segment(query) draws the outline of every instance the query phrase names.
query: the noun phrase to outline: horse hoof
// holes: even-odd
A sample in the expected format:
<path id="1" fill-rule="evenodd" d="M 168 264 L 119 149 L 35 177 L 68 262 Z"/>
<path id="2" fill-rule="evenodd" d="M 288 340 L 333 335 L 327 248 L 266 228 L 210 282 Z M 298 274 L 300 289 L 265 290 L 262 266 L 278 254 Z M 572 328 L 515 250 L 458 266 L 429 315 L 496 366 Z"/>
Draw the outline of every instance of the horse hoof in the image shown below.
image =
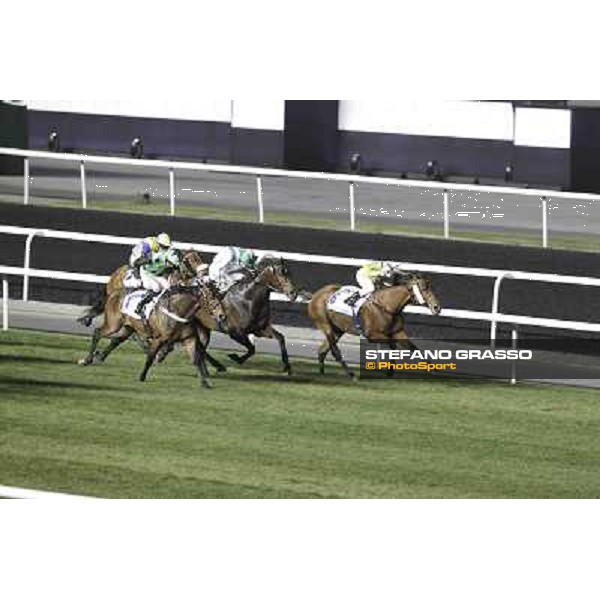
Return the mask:
<path id="1" fill-rule="evenodd" d="M 202 383 L 202 387 L 206 388 L 207 389 L 212 389 L 213 387 L 212 381 L 211 383 L 210 380 L 203 380 Z"/>
<path id="2" fill-rule="evenodd" d="M 230 359 L 238 364 L 242 364 L 243 361 L 241 359 L 237 354 L 231 353 L 232 354 L 228 354 L 228 356 Z"/>
<path id="3" fill-rule="evenodd" d="M 97 352 L 99 353 L 95 353 L 92 360 L 93 364 L 101 364 L 104 362 L 104 358 L 105 358 L 101 352 Z"/>
<path id="4" fill-rule="evenodd" d="M 82 366 L 86 366 L 90 364 L 90 361 L 88 357 L 80 359 L 77 362 L 78 365 Z"/>
<path id="5" fill-rule="evenodd" d="M 216 372 L 219 373 L 225 373 L 227 372 L 227 368 L 223 365 L 219 365 L 221 366 L 216 367 Z"/>

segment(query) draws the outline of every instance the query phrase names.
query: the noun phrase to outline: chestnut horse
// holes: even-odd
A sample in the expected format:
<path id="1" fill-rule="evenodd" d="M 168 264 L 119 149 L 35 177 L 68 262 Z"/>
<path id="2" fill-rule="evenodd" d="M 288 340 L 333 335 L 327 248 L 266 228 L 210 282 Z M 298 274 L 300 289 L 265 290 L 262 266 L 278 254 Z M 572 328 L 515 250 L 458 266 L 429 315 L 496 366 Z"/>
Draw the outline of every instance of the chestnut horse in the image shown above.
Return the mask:
<path id="1" fill-rule="evenodd" d="M 105 304 L 108 297 L 114 292 L 123 288 L 123 281 L 127 272 L 130 268 L 129 265 L 123 265 L 112 273 L 108 282 L 98 295 L 94 303 L 77 321 L 87 327 L 91 325 L 93 319 L 103 313 Z M 208 264 L 204 263 L 201 256 L 196 252 L 191 250 L 182 253 L 181 264 L 179 272 L 183 278 L 191 277 L 204 274 L 208 268 Z"/>
<path id="2" fill-rule="evenodd" d="M 211 387 L 205 360 L 207 339 L 194 315 L 200 309 L 205 308 L 218 317 L 220 304 L 215 306 L 211 292 L 203 286 L 185 287 L 177 285 L 164 292 L 147 321 L 153 336 L 146 342 L 146 361 L 139 379 L 143 382 L 159 351 L 168 344 L 179 342 L 183 343 L 198 371 L 198 375 L 204 387 Z M 84 366 L 97 362 L 103 362 L 111 352 L 135 333 L 140 340 L 145 338 L 145 327 L 141 320 L 125 315 L 120 310 L 126 291 L 122 288 L 114 291 L 107 298 L 104 307 L 104 321 L 102 326 L 95 329 L 87 356 L 78 363 Z M 103 351 L 97 351 L 98 342 L 103 338 L 112 338 L 109 346 Z"/>
<path id="3" fill-rule="evenodd" d="M 365 336 L 369 341 L 386 342 L 394 349 L 399 344 L 409 349 L 417 348 L 409 339 L 405 331 L 402 311 L 409 302 L 415 301 L 421 304 L 426 304 L 434 315 L 439 314 L 441 307 L 440 303 L 433 291 L 430 280 L 420 273 L 406 273 L 402 284 L 375 290 L 360 309 L 358 315 L 360 326 L 359 331 L 352 317 L 328 309 L 327 302 L 332 295 L 342 287 L 338 285 L 328 285 L 315 292 L 308 305 L 308 314 L 315 325 L 325 336 L 325 340 L 318 349 L 319 372 L 324 374 L 324 363 L 326 355 L 331 351 L 336 361 L 340 363 L 349 377 L 353 378 L 354 374 L 345 362 L 337 345 L 338 340 L 346 333 Z"/>

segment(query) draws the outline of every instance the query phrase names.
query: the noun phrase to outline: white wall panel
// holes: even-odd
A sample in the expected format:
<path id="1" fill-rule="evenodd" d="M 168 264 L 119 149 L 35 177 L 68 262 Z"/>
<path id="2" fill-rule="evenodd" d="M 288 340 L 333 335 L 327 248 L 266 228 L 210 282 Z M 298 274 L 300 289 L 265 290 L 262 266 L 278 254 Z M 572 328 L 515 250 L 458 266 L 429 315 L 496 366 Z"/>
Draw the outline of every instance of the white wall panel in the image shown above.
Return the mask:
<path id="1" fill-rule="evenodd" d="M 340 102 L 339 128 L 342 130 L 413 135 L 502 140 L 513 140 L 513 111 L 511 103 L 462 101 L 412 101 L 388 99 L 386 100 L 353 100 Z"/>
<path id="2" fill-rule="evenodd" d="M 233 100 L 233 107 L 232 127 L 243 128 L 283 131 L 285 123 L 285 100 L 258 99 L 258 100 L 251 99 L 249 100 Z"/>
<path id="3" fill-rule="evenodd" d="M 144 99 L 126 99 L 124 100 L 29 100 L 25 101 L 30 109 L 37 110 L 94 114 L 158 118 L 204 121 L 230 122 L 232 106 L 231 100 L 219 99 L 162 100 Z"/>
<path id="4" fill-rule="evenodd" d="M 571 131 L 571 111 L 566 109 L 523 108 L 516 108 L 515 145 L 523 146 L 570 149 Z"/>

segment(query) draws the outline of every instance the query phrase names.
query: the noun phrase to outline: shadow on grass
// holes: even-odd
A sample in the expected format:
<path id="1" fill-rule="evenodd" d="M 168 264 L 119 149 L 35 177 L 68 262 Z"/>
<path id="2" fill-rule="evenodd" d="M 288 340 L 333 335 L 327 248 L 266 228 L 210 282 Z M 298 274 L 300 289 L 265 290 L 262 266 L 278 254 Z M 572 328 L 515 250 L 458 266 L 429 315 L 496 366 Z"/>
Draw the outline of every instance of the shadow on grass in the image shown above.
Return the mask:
<path id="1" fill-rule="evenodd" d="M 102 390 L 121 390 L 122 388 L 115 386 L 93 384 L 81 383 L 77 383 L 69 381 L 46 381 L 15 377 L 0 376 L 0 386 L 3 392 L 8 391 L 19 391 L 20 388 L 27 387 L 52 388 L 69 389 Z"/>
<path id="2" fill-rule="evenodd" d="M 63 359 L 47 357 L 39 357 L 20 355 L 0 355 L 0 365 L 13 362 L 16 363 L 30 363 L 53 364 L 73 364 L 73 361 L 69 359 Z"/>

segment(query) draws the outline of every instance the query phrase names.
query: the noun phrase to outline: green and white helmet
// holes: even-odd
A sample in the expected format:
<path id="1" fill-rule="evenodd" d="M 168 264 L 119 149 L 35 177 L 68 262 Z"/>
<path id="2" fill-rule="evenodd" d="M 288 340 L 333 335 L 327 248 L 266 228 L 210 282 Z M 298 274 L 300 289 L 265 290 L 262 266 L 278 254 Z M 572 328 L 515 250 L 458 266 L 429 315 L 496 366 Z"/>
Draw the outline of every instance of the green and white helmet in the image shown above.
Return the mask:
<path id="1" fill-rule="evenodd" d="M 255 268 L 257 258 L 255 254 L 249 249 L 241 248 L 239 254 L 239 260 L 240 264 L 246 267 L 251 268 Z"/>

